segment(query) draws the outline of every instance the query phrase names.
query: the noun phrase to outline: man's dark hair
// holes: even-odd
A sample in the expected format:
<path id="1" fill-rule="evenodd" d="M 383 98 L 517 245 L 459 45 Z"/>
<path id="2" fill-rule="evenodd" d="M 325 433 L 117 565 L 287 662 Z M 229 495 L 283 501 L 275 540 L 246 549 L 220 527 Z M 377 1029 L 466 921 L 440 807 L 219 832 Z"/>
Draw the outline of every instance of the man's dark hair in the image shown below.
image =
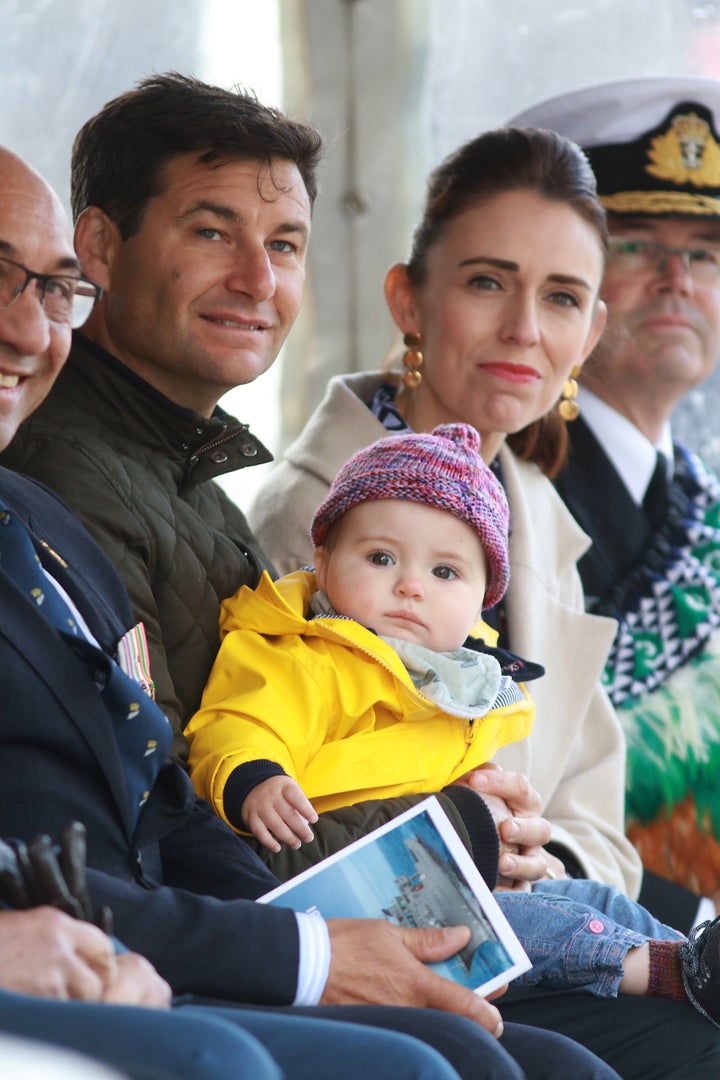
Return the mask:
<path id="1" fill-rule="evenodd" d="M 198 152 L 198 162 L 205 164 L 235 160 L 264 161 L 270 169 L 274 158 L 294 162 L 302 177 L 312 206 L 317 193 L 317 171 L 323 143 L 317 130 L 307 123 L 291 120 L 278 110 L 261 104 L 252 91 L 226 90 L 174 72 L 144 78 L 131 90 L 111 100 L 79 130 L 73 146 L 71 174 L 71 200 L 74 220 L 89 206 L 99 206 L 118 227 L 124 240 L 138 230 L 147 202 L 162 190 L 164 167 L 180 154 Z"/>

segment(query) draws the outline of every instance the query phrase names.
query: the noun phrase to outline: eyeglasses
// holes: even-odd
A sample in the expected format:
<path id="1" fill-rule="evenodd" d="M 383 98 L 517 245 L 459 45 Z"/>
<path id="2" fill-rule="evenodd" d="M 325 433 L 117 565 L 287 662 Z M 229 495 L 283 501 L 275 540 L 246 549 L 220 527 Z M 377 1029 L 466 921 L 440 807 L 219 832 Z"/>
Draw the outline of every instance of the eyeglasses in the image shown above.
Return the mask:
<path id="1" fill-rule="evenodd" d="M 0 256 L 0 310 L 5 310 L 14 304 L 33 280 L 37 281 L 41 304 L 48 318 L 53 322 L 74 328 L 82 326 L 102 293 L 101 287 L 79 276 L 71 275 L 37 273 L 12 260 Z"/>
<path id="2" fill-rule="evenodd" d="M 720 247 L 674 247 L 652 240 L 611 237 L 609 241 L 609 260 L 615 272 L 630 274 L 664 270 L 668 259 L 673 256 L 680 256 L 684 270 L 694 283 L 701 285 L 712 285 L 720 281 Z"/>

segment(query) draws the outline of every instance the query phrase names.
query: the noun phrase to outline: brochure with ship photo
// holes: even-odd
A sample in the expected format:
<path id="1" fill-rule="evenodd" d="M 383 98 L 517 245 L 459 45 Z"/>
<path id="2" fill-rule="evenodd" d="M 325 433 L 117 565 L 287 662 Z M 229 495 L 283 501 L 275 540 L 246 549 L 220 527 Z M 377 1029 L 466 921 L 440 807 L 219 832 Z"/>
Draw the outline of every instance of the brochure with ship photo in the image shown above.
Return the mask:
<path id="1" fill-rule="evenodd" d="M 442 975 L 485 995 L 532 967 L 526 955 L 437 799 L 431 796 L 402 815 L 261 897 L 261 901 L 303 912 L 316 912 L 326 918 L 381 917 L 406 927 L 468 925 L 472 932 L 470 943 L 454 958 L 430 965 Z"/>

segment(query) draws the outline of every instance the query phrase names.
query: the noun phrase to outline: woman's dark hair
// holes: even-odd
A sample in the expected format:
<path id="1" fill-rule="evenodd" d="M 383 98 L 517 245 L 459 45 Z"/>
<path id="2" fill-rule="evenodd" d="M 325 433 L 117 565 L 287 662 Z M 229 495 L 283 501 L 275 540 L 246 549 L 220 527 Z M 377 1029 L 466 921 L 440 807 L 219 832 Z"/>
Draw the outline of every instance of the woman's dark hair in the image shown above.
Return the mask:
<path id="1" fill-rule="evenodd" d="M 135 88 L 110 101 L 82 127 L 74 141 L 71 170 L 71 203 L 75 220 L 88 206 L 99 206 L 117 226 L 124 240 L 138 230 L 146 203 L 161 191 L 165 166 L 180 154 L 197 152 L 200 164 L 238 160 L 266 162 L 269 168 L 275 158 L 293 162 L 299 169 L 312 206 L 317 192 L 316 172 L 322 149 L 321 135 L 309 124 L 288 119 L 281 111 L 262 105 L 252 92 L 219 88 L 174 72 L 144 78 Z"/>
<path id="2" fill-rule="evenodd" d="M 513 190 L 530 190 L 547 199 L 567 204 L 596 231 L 602 251 L 607 252 L 607 228 L 605 212 L 598 199 L 594 175 L 585 155 L 574 143 L 556 133 L 542 129 L 505 127 L 485 132 L 450 155 L 431 173 L 422 217 L 414 232 L 407 270 L 410 282 L 419 286 L 424 281 L 428 253 L 454 218 L 479 202 Z M 534 461 L 549 477 L 557 474 L 566 456 L 568 440 L 565 422 L 555 407 L 544 417 L 508 437 L 508 443 L 521 459 Z"/>

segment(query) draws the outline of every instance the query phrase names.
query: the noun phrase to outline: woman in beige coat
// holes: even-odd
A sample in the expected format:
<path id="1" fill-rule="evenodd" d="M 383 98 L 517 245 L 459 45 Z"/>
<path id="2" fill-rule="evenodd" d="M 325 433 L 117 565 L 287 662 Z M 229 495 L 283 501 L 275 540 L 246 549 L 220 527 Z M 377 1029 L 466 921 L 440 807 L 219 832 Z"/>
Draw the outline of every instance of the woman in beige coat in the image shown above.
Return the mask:
<path id="1" fill-rule="evenodd" d="M 501 133 L 488 133 L 453 154 L 433 175 L 409 262 L 392 267 L 384 285 L 391 313 L 406 340 L 405 378 L 380 372 L 335 378 L 306 428 L 271 475 L 250 513 L 251 523 L 278 570 L 288 572 L 312 561 L 308 524 L 338 469 L 354 452 L 391 430 L 430 430 L 439 423 L 466 421 L 481 431 L 485 460 L 497 460 L 511 508 L 511 582 L 502 613 L 501 644 L 546 666 L 546 676 L 532 685 L 538 720 L 529 739 L 501 751 L 496 760 L 504 769 L 524 773 L 543 798 L 543 814 L 553 825 L 545 872 L 593 877 L 637 895 L 641 865 L 623 830 L 624 746 L 620 726 L 599 682 L 615 624 L 585 614 L 575 563 L 587 543 L 545 477 L 561 460 L 566 438 L 557 400 L 574 388 L 568 377 L 590 352 L 603 327 L 604 309 L 597 296 L 603 265 L 604 221 L 589 170 L 576 148 L 540 134 L 512 149 Z M 504 852 L 500 872 L 512 878 L 512 852 Z"/>
<path id="2" fill-rule="evenodd" d="M 527 848 L 508 849 L 507 825 L 521 829 L 523 820 L 502 821 L 500 872 L 508 878 L 536 880 L 539 874 L 585 876 L 617 885 L 635 896 L 641 864 L 623 833 L 624 747 L 620 727 L 599 682 L 614 630 L 612 622 L 585 615 L 575 562 L 587 543 L 546 478 L 563 457 L 566 433 L 558 407 L 572 414 L 572 368 L 584 361 L 602 330 L 604 310 L 598 299 L 606 231 L 589 166 L 576 147 L 550 133 L 509 130 L 483 134 L 450 157 L 431 177 L 426 206 L 408 263 L 390 269 L 385 292 L 395 321 L 406 338 L 405 379 L 379 373 L 333 379 L 325 399 L 273 475 L 252 519 L 270 555 L 284 571 L 310 561 L 309 523 L 338 467 L 354 452 L 390 430 L 429 430 L 443 422 L 470 421 L 482 435 L 483 455 L 500 470 L 510 505 L 510 588 L 498 620 L 500 644 L 545 666 L 546 676 L 531 684 L 538 712 L 532 735 L 496 755 L 506 771 L 477 771 L 486 783 L 482 793 L 507 794 L 527 776 L 542 797 L 542 812 L 552 827 L 551 843 L 531 857 Z M 572 991 L 552 993 L 513 985 L 502 1000 L 504 1018 L 562 1032 L 591 1048 L 628 1080 L 713 1075 L 716 1032 L 707 1020 L 681 1005 L 649 996 L 604 1000 Z M 600 928 L 592 919 L 586 928 L 592 948 Z M 557 1077 L 570 1075 L 558 1061 Z"/>

